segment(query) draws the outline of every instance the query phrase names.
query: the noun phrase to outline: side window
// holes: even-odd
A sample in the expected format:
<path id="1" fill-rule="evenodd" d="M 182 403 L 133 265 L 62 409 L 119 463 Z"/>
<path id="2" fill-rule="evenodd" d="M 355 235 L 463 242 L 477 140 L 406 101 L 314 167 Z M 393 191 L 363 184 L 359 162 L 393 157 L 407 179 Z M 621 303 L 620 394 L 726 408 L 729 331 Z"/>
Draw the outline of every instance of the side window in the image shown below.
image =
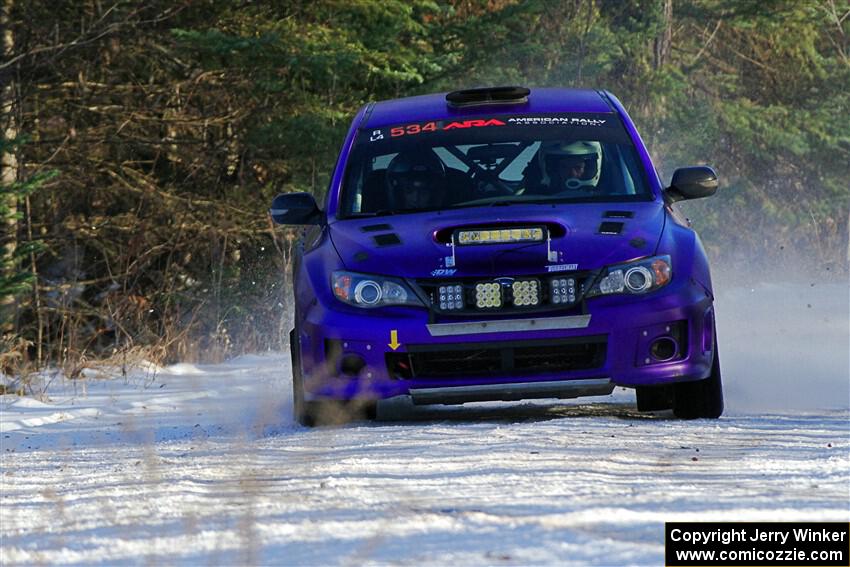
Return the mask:
<path id="1" fill-rule="evenodd" d="M 626 154 L 622 150 L 620 145 L 603 143 L 603 152 L 602 167 L 599 186 L 603 194 L 610 195 L 632 195 L 636 194 L 635 184 L 625 160 Z"/>
<path id="2" fill-rule="evenodd" d="M 348 189 L 344 196 L 343 206 L 347 209 L 353 212 L 360 212 L 362 209 L 362 191 L 363 187 L 362 180 L 362 175 L 353 176 L 349 172 L 347 184 Z"/>
<path id="3" fill-rule="evenodd" d="M 373 212 L 387 207 L 386 172 L 389 165 L 398 152 L 375 156 L 370 160 L 369 167 L 364 169 L 359 180 L 359 199 L 353 212 Z"/>
<path id="4" fill-rule="evenodd" d="M 617 146 L 617 155 L 619 160 L 618 169 L 622 177 L 622 194 L 633 195 L 637 193 L 636 188 L 636 183 L 632 173 L 639 171 L 639 166 L 635 161 L 635 157 L 634 152 L 622 151 L 621 147 Z"/>

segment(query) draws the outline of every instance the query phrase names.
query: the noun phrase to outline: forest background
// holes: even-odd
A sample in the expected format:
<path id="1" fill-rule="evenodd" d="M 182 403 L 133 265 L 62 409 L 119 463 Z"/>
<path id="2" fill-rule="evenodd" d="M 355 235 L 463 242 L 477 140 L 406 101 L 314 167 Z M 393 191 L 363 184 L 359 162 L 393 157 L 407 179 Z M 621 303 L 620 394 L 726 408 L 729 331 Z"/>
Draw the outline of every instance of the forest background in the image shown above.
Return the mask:
<path id="1" fill-rule="evenodd" d="M 569 86 L 609 89 L 622 100 L 646 141 L 664 180 L 679 166 L 707 163 L 718 169 L 722 184 L 717 196 L 685 207 L 709 251 L 714 269 L 742 281 L 780 276 L 812 282 L 847 277 L 850 195 L 850 3 L 846 0 L 560 0 L 327 0 L 319 1 L 183 0 L 114 1 L 1 0 L 0 137 L 0 370 L 12 374 L 57 363 L 72 377 L 93 360 L 143 357 L 155 361 L 217 361 L 242 352 L 285 348 L 290 314 L 289 266 L 298 231 L 272 227 L 265 211 L 276 193 L 307 190 L 323 198 L 341 141 L 356 110 L 367 101 L 483 85 Z"/>

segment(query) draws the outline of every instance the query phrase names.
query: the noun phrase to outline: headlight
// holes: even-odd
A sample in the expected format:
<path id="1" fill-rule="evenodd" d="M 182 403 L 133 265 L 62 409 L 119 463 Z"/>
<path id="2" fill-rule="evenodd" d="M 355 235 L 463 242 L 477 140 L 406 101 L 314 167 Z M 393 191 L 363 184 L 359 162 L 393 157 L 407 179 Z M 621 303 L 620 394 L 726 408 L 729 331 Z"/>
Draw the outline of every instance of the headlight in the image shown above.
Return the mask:
<path id="1" fill-rule="evenodd" d="M 480 309 L 501 307 L 503 302 L 502 293 L 502 287 L 500 283 L 496 282 L 482 282 L 475 285 L 475 305 Z"/>
<path id="2" fill-rule="evenodd" d="M 672 278 L 672 266 L 670 256 L 658 256 L 640 260 L 626 264 L 611 266 L 607 267 L 601 279 L 587 292 L 586 297 L 621 293 L 640 294 L 655 290 L 667 284 Z"/>
<path id="3" fill-rule="evenodd" d="M 464 308 L 464 292 L 462 284 L 445 284 L 438 287 L 438 293 L 439 305 L 441 310 L 460 310 Z"/>
<path id="4" fill-rule="evenodd" d="M 331 285 L 335 297 L 345 303 L 359 307 L 367 308 L 394 305 L 405 305 L 422 306 L 421 302 L 402 280 L 388 277 L 370 275 L 344 271 L 335 271 L 332 275 Z"/>

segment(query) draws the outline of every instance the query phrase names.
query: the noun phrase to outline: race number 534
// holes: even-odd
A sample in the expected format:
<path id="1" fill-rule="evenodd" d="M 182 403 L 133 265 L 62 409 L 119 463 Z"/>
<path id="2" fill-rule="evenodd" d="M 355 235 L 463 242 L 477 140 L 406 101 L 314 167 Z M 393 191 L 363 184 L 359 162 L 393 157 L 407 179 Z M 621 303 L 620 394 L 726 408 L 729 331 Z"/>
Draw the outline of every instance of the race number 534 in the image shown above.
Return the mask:
<path id="1" fill-rule="evenodd" d="M 423 132 L 436 131 L 438 127 L 436 122 L 428 122 L 423 125 L 417 124 L 411 124 L 403 126 L 390 128 L 391 137 L 397 137 L 405 135 L 414 135 Z"/>

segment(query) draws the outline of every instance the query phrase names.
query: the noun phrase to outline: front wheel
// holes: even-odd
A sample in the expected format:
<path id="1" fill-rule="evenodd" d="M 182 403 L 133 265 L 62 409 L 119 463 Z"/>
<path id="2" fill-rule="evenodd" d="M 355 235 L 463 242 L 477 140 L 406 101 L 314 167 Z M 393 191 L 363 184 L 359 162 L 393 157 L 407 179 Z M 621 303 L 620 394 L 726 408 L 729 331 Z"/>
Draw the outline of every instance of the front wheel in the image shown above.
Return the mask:
<path id="1" fill-rule="evenodd" d="M 375 419 L 375 404 L 366 402 L 346 402 L 330 400 L 322 401 L 306 401 L 304 395 L 304 388 L 300 357 L 300 345 L 294 328 L 290 333 L 290 345 L 292 369 L 293 403 L 293 412 L 295 421 L 303 426 L 312 427 L 319 425 L 337 425 L 359 419 Z"/>
<path id="2" fill-rule="evenodd" d="M 315 418 L 309 410 L 309 406 L 305 402 L 304 398 L 303 383 L 300 360 L 300 347 L 295 329 L 290 331 L 290 344 L 292 375 L 293 399 L 293 414 L 294 418 L 299 424 L 307 426 L 313 426 L 315 422 Z"/>
<path id="3" fill-rule="evenodd" d="M 676 417 L 684 419 L 709 418 L 714 419 L 719 417 L 723 412 L 724 404 L 717 338 L 715 333 L 714 342 L 714 355 L 710 377 L 699 381 L 679 383 L 674 386 L 673 412 Z"/>

